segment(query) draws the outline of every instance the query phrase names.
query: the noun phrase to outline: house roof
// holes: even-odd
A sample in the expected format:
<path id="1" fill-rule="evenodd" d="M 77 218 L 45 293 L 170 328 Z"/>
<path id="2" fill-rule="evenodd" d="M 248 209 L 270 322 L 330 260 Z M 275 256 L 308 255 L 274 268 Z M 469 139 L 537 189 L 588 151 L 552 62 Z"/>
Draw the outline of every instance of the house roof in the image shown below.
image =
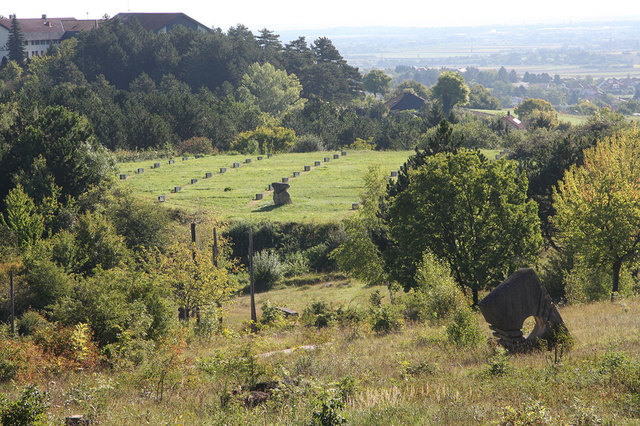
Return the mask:
<path id="1" fill-rule="evenodd" d="M 99 20 L 78 20 L 70 17 L 62 18 L 48 18 L 25 19 L 18 18 L 19 26 L 25 41 L 38 40 L 50 40 L 61 39 L 68 32 L 74 33 L 95 28 L 99 26 Z M 0 19 L 0 26 L 4 27 L 10 30 L 12 25 L 12 19 Z"/>
<path id="2" fill-rule="evenodd" d="M 424 104 L 427 101 L 411 92 L 404 92 L 390 100 L 384 104 L 391 110 L 401 111 L 404 110 L 420 109 Z"/>
<path id="3" fill-rule="evenodd" d="M 119 13 L 114 17 L 125 23 L 130 21 L 135 18 L 139 21 L 143 28 L 155 32 L 168 25 L 179 18 L 185 19 L 195 25 L 208 29 L 209 28 L 194 19 L 183 13 Z"/>
<path id="4" fill-rule="evenodd" d="M 19 17 L 18 21 L 20 29 L 24 36 L 25 40 L 53 39 L 57 38 L 61 38 L 65 31 L 63 25 L 63 21 L 74 21 L 76 18 L 55 18 L 33 19 L 20 19 Z M 12 19 L 0 19 L 0 25 L 10 30 L 12 26 Z"/>
<path id="5" fill-rule="evenodd" d="M 526 127 L 522 121 L 516 118 L 508 112 L 508 114 L 507 115 L 502 117 L 502 120 L 513 127 L 520 130 L 526 130 Z"/>

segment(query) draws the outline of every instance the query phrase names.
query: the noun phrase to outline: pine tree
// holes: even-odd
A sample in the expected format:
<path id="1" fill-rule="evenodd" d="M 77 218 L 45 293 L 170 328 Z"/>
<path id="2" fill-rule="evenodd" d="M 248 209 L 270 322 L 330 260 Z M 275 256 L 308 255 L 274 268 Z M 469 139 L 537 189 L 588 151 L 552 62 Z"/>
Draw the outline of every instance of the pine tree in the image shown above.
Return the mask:
<path id="1" fill-rule="evenodd" d="M 22 32 L 20 29 L 18 21 L 15 15 L 12 18 L 12 23 L 7 44 L 9 52 L 9 59 L 15 61 L 22 66 L 26 55 L 24 45 L 24 37 Z"/>

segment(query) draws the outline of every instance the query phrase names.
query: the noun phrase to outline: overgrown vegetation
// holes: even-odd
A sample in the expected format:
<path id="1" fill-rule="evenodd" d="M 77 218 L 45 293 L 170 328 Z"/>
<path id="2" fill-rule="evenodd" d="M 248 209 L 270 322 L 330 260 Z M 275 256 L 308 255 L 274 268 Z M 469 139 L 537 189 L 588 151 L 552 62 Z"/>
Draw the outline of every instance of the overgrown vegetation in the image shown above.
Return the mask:
<path id="1" fill-rule="evenodd" d="M 256 37 L 244 26 L 202 34 L 179 28 L 157 35 L 113 19 L 24 63 L 9 62 L 0 69 L 0 323 L 0 414 L 3 424 L 59 423 L 73 409 L 101 423 L 273 423 L 330 424 L 499 422 L 503 424 L 633 422 L 640 416 L 638 293 L 640 133 L 619 114 L 598 108 L 582 126 L 560 122 L 553 104 L 537 97 L 524 100 L 515 111 L 527 129 L 502 119 L 463 112 L 461 104 L 498 106 L 490 92 L 476 84 L 470 90 L 462 74 L 447 70 L 434 74 L 431 89 L 415 81 L 399 84 L 393 94 L 385 73 L 371 71 L 364 80 L 325 37 L 308 44 L 303 37 L 284 45 L 266 28 Z M 568 303 L 561 310 L 572 335 L 560 335 L 553 346 L 520 356 L 499 350 L 474 307 L 481 297 L 521 266 L 536 266 L 555 300 Z M 209 192 L 218 208 L 228 208 L 220 194 L 240 193 L 244 216 L 254 220 L 223 222 L 193 190 L 170 194 L 181 203 L 153 203 L 139 193 L 170 189 L 169 181 L 138 178 L 129 186 L 116 182 L 114 157 L 108 149 L 130 149 L 116 153 L 117 159 L 148 161 L 180 155 L 207 155 L 206 166 L 244 154 L 283 153 L 281 164 L 264 158 L 252 176 Z M 362 149 L 313 172 L 337 171 L 319 192 L 322 180 L 300 175 L 302 215 L 282 206 L 280 221 L 267 220 L 274 206 L 254 202 L 253 196 L 284 173 L 286 177 L 325 149 Z M 423 107 L 391 112 L 378 96 L 400 95 L 407 90 L 423 98 Z M 345 195 L 360 208 L 350 212 L 341 204 L 321 217 L 313 212 Z M 252 238 L 255 295 L 249 295 L 249 234 Z M 249 296 L 262 308 L 258 321 L 248 322 Z M 175 165 L 164 176 L 184 178 L 193 170 Z M 504 84 L 518 77 L 501 68 L 497 76 Z M 499 148 L 500 156 L 488 158 L 479 148 Z M 415 149 L 414 155 L 373 151 Z M 120 165 L 129 174 L 143 164 Z M 7 325 L 15 309 L 16 333 Z M 14 298 L 9 297 L 8 278 L 13 279 Z M 364 97 L 362 84 L 374 97 Z"/>

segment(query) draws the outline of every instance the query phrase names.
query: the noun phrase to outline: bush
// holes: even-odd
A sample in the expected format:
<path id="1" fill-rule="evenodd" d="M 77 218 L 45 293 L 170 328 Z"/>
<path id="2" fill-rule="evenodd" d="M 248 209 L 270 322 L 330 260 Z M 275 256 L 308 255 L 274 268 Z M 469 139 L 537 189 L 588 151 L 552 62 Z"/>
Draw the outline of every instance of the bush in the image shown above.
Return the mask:
<path id="1" fill-rule="evenodd" d="M 457 309 L 453 315 L 451 323 L 448 325 L 446 330 L 449 341 L 453 343 L 457 346 L 466 347 L 470 347 L 477 346 L 482 340 L 482 335 L 475 316 L 472 310 L 468 306 L 464 306 Z"/>
<path id="2" fill-rule="evenodd" d="M 404 323 L 402 316 L 397 307 L 393 305 L 380 305 L 382 306 L 372 308 L 371 318 L 372 330 L 378 334 L 387 334 L 399 330 L 403 327 Z"/>
<path id="3" fill-rule="evenodd" d="M 312 325 L 318 328 L 322 328 L 327 327 L 333 323 L 335 319 L 335 314 L 329 305 L 324 302 L 315 302 L 304 309 L 302 317 L 302 321 L 303 323 Z"/>
<path id="4" fill-rule="evenodd" d="M 612 273 L 604 269 L 597 269 L 593 267 L 587 266 L 580 262 L 564 277 L 566 298 L 569 303 L 583 303 L 607 300 L 611 297 Z M 620 274 L 619 290 L 618 294 L 622 296 L 627 296 L 632 293 L 634 285 L 634 281 L 629 271 L 625 267 Z"/>
<path id="5" fill-rule="evenodd" d="M 213 153 L 213 147 L 212 142 L 210 139 L 203 137 L 193 137 L 179 143 L 177 147 L 177 151 L 181 154 L 209 154 Z"/>
<path id="6" fill-rule="evenodd" d="M 337 268 L 335 261 L 330 258 L 329 255 L 333 249 L 326 243 L 320 243 L 304 251 L 304 255 L 308 262 L 310 268 L 316 271 L 325 271 L 327 272 L 336 270 Z"/>
<path id="7" fill-rule="evenodd" d="M 256 253 L 253 259 L 254 273 L 254 281 L 255 291 L 259 292 L 269 290 L 276 282 L 282 278 L 283 274 L 283 267 L 278 256 L 274 250 L 263 250 L 263 251 Z"/>
<path id="8" fill-rule="evenodd" d="M 344 408 L 345 404 L 342 398 L 329 390 L 320 401 L 320 405 L 319 410 L 313 412 L 312 419 L 312 425 L 327 426 L 334 426 L 347 423 L 347 420 L 343 416 L 341 412 Z"/>
<path id="9" fill-rule="evenodd" d="M 260 126 L 254 130 L 240 133 L 232 143 L 231 148 L 244 153 L 254 153 L 257 141 L 258 152 L 263 154 L 289 151 L 294 144 L 296 139 L 295 131 L 291 129 L 277 126 Z"/>
<path id="10" fill-rule="evenodd" d="M 283 267 L 283 274 L 285 277 L 289 277 L 301 275 L 309 272 L 308 260 L 302 253 L 298 251 L 289 254 L 286 258 Z"/>
<path id="11" fill-rule="evenodd" d="M 44 329 L 50 326 L 50 324 L 44 316 L 37 312 L 32 310 L 28 310 L 23 314 L 18 321 L 17 327 L 18 333 L 24 336 L 32 335 L 39 330 Z"/>
<path id="12" fill-rule="evenodd" d="M 419 285 L 400 300 L 405 305 L 405 316 L 409 319 L 421 322 L 426 320 L 436 321 L 448 318 L 457 309 L 466 304 L 463 294 L 451 275 L 449 268 L 441 261 L 436 258 L 432 253 L 426 251 L 416 273 L 416 283 Z"/>
<path id="13" fill-rule="evenodd" d="M 38 388 L 34 385 L 30 385 L 24 389 L 19 399 L 12 403 L 7 404 L 2 408 L 2 412 L 0 417 L 2 425 L 12 425 L 16 426 L 27 425 L 31 425 L 42 422 L 44 424 L 46 412 L 48 407 L 47 398 L 47 394 L 40 392 Z"/>
<path id="14" fill-rule="evenodd" d="M 34 255 L 33 258 L 26 259 L 25 263 L 26 279 L 27 285 L 24 292 L 21 297 L 20 305 L 24 306 L 28 306 L 34 309 L 42 309 L 63 299 L 71 294 L 73 279 L 67 274 L 63 268 L 58 266 L 53 262 L 45 258 L 36 259 Z"/>
<path id="15" fill-rule="evenodd" d="M 323 142 L 322 138 L 316 135 L 308 134 L 309 135 L 304 135 L 298 138 L 291 150 L 291 152 L 301 153 L 321 151 L 325 151 L 326 148 Z"/>

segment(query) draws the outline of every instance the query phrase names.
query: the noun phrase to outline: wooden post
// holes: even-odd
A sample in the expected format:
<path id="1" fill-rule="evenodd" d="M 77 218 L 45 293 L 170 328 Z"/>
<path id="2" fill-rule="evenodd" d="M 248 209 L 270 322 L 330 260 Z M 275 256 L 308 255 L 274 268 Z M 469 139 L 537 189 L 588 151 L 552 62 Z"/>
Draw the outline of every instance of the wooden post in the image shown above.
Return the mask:
<path id="1" fill-rule="evenodd" d="M 257 324 L 257 317 L 255 305 L 255 299 L 254 295 L 255 291 L 254 282 L 253 254 L 253 235 L 252 228 L 249 228 L 249 261 L 250 283 L 250 291 L 251 313 L 251 330 L 253 334 L 257 332 L 256 322 Z"/>
<path id="2" fill-rule="evenodd" d="M 10 307 L 11 313 L 10 311 L 11 319 L 11 333 L 14 338 L 15 336 L 15 300 L 14 287 L 13 274 L 13 270 L 9 270 L 10 286 Z"/>
<path id="3" fill-rule="evenodd" d="M 214 267 L 218 268 L 218 247 L 217 232 L 217 228 L 214 227 L 213 232 L 213 249 L 212 260 Z M 219 324 L 221 331 L 223 325 L 222 306 L 221 302 L 217 300 L 216 305 L 219 311 Z"/>
<path id="4" fill-rule="evenodd" d="M 191 238 L 193 246 L 192 257 L 195 264 L 197 265 L 196 252 L 196 225 L 195 223 L 191 223 Z M 196 320 L 199 325 L 200 322 L 200 315 L 199 308 L 197 305 L 195 308 Z M 197 279 L 198 274 L 196 269 L 195 275 L 196 274 L 195 278 Z M 189 313 L 187 313 L 187 320 L 189 317 Z"/>
<path id="5" fill-rule="evenodd" d="M 214 267 L 218 268 L 218 249 L 217 234 L 217 230 L 214 226 L 213 233 L 213 255 L 212 259 Z"/>

